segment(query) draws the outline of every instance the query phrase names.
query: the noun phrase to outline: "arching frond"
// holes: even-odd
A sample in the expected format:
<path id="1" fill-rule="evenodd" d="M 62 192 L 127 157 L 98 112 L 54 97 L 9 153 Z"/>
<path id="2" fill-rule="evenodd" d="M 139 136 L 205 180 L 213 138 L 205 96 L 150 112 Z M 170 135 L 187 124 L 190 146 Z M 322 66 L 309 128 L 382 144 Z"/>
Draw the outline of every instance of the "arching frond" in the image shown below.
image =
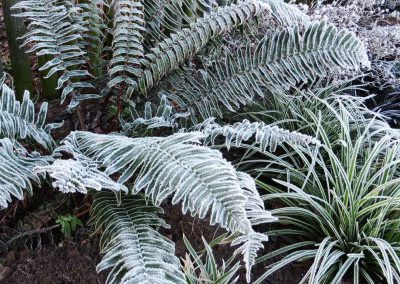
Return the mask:
<path id="1" fill-rule="evenodd" d="M 179 119 L 188 117 L 190 113 L 177 113 L 174 109 L 172 105 L 167 99 L 165 95 L 163 95 L 155 113 L 153 113 L 152 106 L 152 102 L 146 102 L 144 112 L 143 118 L 138 112 L 135 104 L 131 104 L 129 110 L 132 121 L 127 121 L 121 120 L 122 131 L 126 134 L 130 134 L 134 133 L 136 129 L 142 126 L 146 127 L 147 129 L 151 129 L 164 127 L 169 128 L 177 128 L 179 124 Z"/>
<path id="2" fill-rule="evenodd" d="M 246 119 L 241 122 L 238 122 L 232 125 L 226 125 L 222 126 L 214 122 L 214 118 L 210 118 L 205 121 L 204 122 L 193 127 L 194 130 L 201 131 L 206 135 L 206 143 L 214 144 L 216 137 L 220 136 L 224 136 L 226 145 L 228 149 L 229 149 L 233 143 L 236 147 L 241 147 L 242 143 L 247 141 L 255 135 L 255 143 L 259 145 L 260 149 L 264 152 L 268 146 L 270 151 L 275 151 L 277 146 L 285 142 L 294 145 L 300 145 L 305 146 L 313 144 L 318 146 L 320 143 L 316 138 L 295 132 L 291 132 L 275 126 L 269 126 L 262 122 L 251 122 Z"/>
<path id="3" fill-rule="evenodd" d="M 51 130 L 60 126 L 60 124 L 49 124 L 45 125 L 47 110 L 47 103 L 42 104 L 37 115 L 35 115 L 35 109 L 33 101 L 29 97 L 29 92 L 25 91 L 22 103 L 16 100 L 14 91 L 4 84 L 0 88 L 1 93 L 0 102 L 0 138 L 23 139 L 30 139 L 40 144 L 47 149 L 52 149 L 55 144 L 50 134 Z"/>
<path id="4" fill-rule="evenodd" d="M 174 256 L 175 248 L 174 243 L 156 231 L 157 227 L 169 227 L 166 223 L 157 216 L 164 211 L 160 208 L 152 205 L 140 195 L 130 196 L 122 196 L 119 203 L 113 192 L 99 192 L 94 197 L 93 209 L 95 226 L 99 230 L 103 230 L 101 240 L 101 253 L 105 254 L 102 260 L 97 266 L 97 270 L 100 271 L 111 269 L 107 279 L 107 283 L 132 283 L 155 284 L 159 283 L 172 284 L 186 283 L 184 275 L 180 270 L 180 263 L 178 258 Z"/>
<path id="5" fill-rule="evenodd" d="M 112 45 L 113 51 L 113 57 L 110 62 L 109 74 L 112 79 L 108 83 L 108 87 L 110 88 L 122 83 L 126 84 L 129 88 L 137 89 L 137 84 L 135 78 L 142 77 L 143 73 L 140 62 L 144 55 L 144 51 L 142 42 L 145 30 L 144 25 L 145 25 L 144 18 L 142 1 L 138 0 L 114 0 L 112 3 L 114 14 L 114 20 L 113 41 Z"/>
<path id="6" fill-rule="evenodd" d="M 102 135 L 85 132 L 73 132 L 66 139 L 60 150 L 72 153 L 80 153 L 100 163 L 106 175 L 120 174 L 118 182 L 123 184 L 135 175 L 135 182 L 132 189 L 133 193 L 143 191 L 147 197 L 151 198 L 154 204 L 159 205 L 167 198 L 172 196 L 172 204 L 182 203 L 183 214 L 189 211 L 193 215 L 199 215 L 202 219 L 210 212 L 211 224 L 218 224 L 232 232 L 240 232 L 245 234 L 252 230 L 251 225 L 246 216 L 244 205 L 246 200 L 236 175 L 236 171 L 231 164 L 224 160 L 220 152 L 199 145 L 201 139 L 205 137 L 200 132 L 180 133 L 167 137 L 130 138 L 116 135 Z"/>
<path id="7" fill-rule="evenodd" d="M 308 26 L 304 34 L 300 34 L 298 27 L 268 33 L 253 52 L 249 46 L 244 50 L 239 50 L 234 58 L 228 55 L 224 62 L 217 62 L 207 70 L 192 76 L 185 76 L 179 78 L 180 74 L 176 74 L 173 80 L 176 93 L 168 97 L 177 102 L 182 111 L 189 111 L 194 114 L 198 110 L 203 118 L 208 118 L 217 114 L 221 116 L 220 103 L 230 111 L 234 111 L 241 105 L 253 100 L 254 95 L 263 96 L 267 95 L 265 89 L 272 88 L 288 89 L 301 82 L 310 82 L 318 78 L 340 74 L 357 72 L 363 67 L 368 67 L 369 63 L 366 50 L 361 41 L 352 33 L 345 30 L 338 30 L 331 24 L 324 22 L 315 22 Z"/>
<path id="8" fill-rule="evenodd" d="M 80 8 L 76 7 L 74 3 L 69 0 L 27 0 L 16 3 L 12 8 L 22 11 L 14 16 L 27 18 L 30 22 L 28 28 L 30 31 L 24 37 L 23 45 L 31 47 L 28 52 L 35 53 L 39 56 L 46 55 L 53 58 L 47 62 L 39 69 L 42 71 L 48 70 L 47 78 L 56 73 L 62 73 L 58 80 L 58 89 L 62 89 L 61 100 L 64 101 L 69 95 L 72 101 L 69 106 L 73 107 L 77 105 L 79 100 L 96 97 L 96 95 L 88 94 L 79 94 L 79 89 L 92 89 L 95 87 L 89 82 L 83 80 L 91 75 L 88 71 L 80 68 L 86 64 L 85 52 L 82 48 L 82 38 L 81 34 L 88 31 L 81 25 L 81 21 L 75 21 L 80 18 Z"/>
<path id="9" fill-rule="evenodd" d="M 221 35 L 246 22 L 266 10 L 269 6 L 263 2 L 257 1 L 245 1 L 237 5 L 233 5 L 220 8 L 214 12 L 208 13 L 192 24 L 190 28 L 185 28 L 173 34 L 168 38 L 161 42 L 147 54 L 141 62 L 144 69 L 144 77 L 138 79 L 139 91 L 145 93 L 167 74 L 176 69 L 186 60 L 191 57 L 207 44 L 208 41 Z"/>
<path id="10" fill-rule="evenodd" d="M 34 172 L 44 174 L 48 173 L 53 180 L 52 186 L 64 193 L 73 193 L 77 192 L 86 194 L 90 188 L 99 191 L 107 189 L 117 192 L 121 190 L 127 192 L 127 188 L 123 185 L 115 182 L 101 171 L 97 167 L 96 163 L 89 160 L 82 159 L 76 160 L 71 159 L 63 160 L 58 159 L 53 164 L 34 168 Z"/>
<path id="11" fill-rule="evenodd" d="M 9 139 L 0 139 L 0 208 L 6 208 L 12 200 L 12 196 L 22 200 L 24 196 L 25 191 L 32 195 L 32 187 L 31 180 L 39 183 L 39 179 L 37 175 L 32 172 L 35 166 L 47 164 L 46 159 L 35 155 L 29 155 L 24 148 L 15 144 Z"/>

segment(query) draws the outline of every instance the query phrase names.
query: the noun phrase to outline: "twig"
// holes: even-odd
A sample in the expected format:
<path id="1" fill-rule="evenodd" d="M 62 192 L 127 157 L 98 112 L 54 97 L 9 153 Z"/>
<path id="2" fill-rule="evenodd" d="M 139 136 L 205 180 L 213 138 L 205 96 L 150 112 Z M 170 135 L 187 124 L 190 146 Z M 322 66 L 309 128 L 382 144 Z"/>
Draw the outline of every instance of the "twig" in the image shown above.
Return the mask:
<path id="1" fill-rule="evenodd" d="M 42 234 L 50 231 L 56 228 L 60 227 L 60 224 L 56 224 L 49 227 L 39 229 L 35 229 L 30 231 L 25 232 L 13 237 L 3 245 L 7 248 L 12 244 L 12 243 L 21 238 L 29 236 L 36 234 Z M 75 217 L 78 217 L 83 215 L 87 213 L 92 209 L 90 208 L 87 209 L 75 215 Z"/>
<path id="2" fill-rule="evenodd" d="M 45 233 L 59 227 L 61 225 L 57 224 L 46 228 L 36 229 L 22 233 L 18 235 L 13 237 L 8 241 L 6 242 L 4 246 L 7 248 L 14 242 L 19 239 L 25 237 L 30 236 L 36 234 L 40 234 Z"/>

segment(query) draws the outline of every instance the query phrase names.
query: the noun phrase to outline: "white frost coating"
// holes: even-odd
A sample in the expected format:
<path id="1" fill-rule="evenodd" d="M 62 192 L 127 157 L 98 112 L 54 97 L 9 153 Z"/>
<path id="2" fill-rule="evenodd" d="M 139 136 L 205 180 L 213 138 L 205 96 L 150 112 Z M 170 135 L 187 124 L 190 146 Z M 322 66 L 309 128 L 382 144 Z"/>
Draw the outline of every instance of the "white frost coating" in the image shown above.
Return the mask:
<path id="1" fill-rule="evenodd" d="M 123 191 L 127 192 L 127 188 L 125 186 L 114 181 L 102 172 L 98 170 L 96 166 L 92 163 L 84 161 L 78 161 L 70 159 L 68 160 L 56 160 L 53 164 L 48 166 L 38 167 L 35 169 L 35 173 L 48 173 L 53 180 L 52 185 L 64 193 L 73 193 L 77 192 L 85 194 L 87 193 L 88 189 L 94 189 L 98 191 L 106 189 L 114 191 Z"/>

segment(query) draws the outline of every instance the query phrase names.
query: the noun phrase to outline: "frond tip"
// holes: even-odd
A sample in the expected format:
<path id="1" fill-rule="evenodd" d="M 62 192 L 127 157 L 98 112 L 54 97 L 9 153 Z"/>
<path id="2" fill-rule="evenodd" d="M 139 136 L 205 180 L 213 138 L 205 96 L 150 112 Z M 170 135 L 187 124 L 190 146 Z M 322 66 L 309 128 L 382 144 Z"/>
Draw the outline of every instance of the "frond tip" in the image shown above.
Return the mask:
<path id="1" fill-rule="evenodd" d="M 98 170 L 96 164 L 90 161 L 69 159 L 67 160 L 56 160 L 53 164 L 35 168 L 35 173 L 48 173 L 53 180 L 54 180 L 52 184 L 54 188 L 58 188 L 62 193 L 73 193 L 77 192 L 86 194 L 90 188 L 99 191 L 107 189 L 114 191 L 123 191 L 127 192 L 127 188 L 125 186 L 114 181 L 102 172 Z"/>
<path id="2" fill-rule="evenodd" d="M 180 263 L 178 258 L 174 254 L 175 250 L 174 243 L 156 231 L 159 226 L 168 227 L 168 225 L 156 215 L 164 211 L 160 208 L 152 205 L 140 195 L 130 196 L 122 196 L 120 205 L 113 192 L 98 192 L 94 198 L 93 211 L 96 228 L 104 230 L 100 242 L 101 252 L 105 254 L 102 260 L 97 267 L 98 272 L 111 268 L 110 272 L 107 279 L 107 283 L 111 283 L 172 284 L 186 284 L 184 275 L 180 270 Z"/>
<path id="3" fill-rule="evenodd" d="M 228 149 L 229 149 L 233 143 L 236 147 L 240 147 L 242 143 L 247 141 L 255 135 L 255 143 L 259 145 L 262 151 L 265 151 L 268 146 L 272 152 L 276 150 L 276 146 L 285 142 L 294 145 L 300 145 L 305 146 L 313 144 L 318 146 L 321 143 L 316 138 L 295 132 L 291 132 L 275 126 L 269 126 L 262 122 L 251 122 L 246 119 L 241 122 L 238 122 L 232 125 L 227 125 L 221 126 L 214 122 L 214 118 L 210 118 L 204 122 L 195 126 L 194 129 L 198 131 L 202 131 L 206 136 L 206 143 L 214 144 L 216 137 L 221 135 L 225 137 L 225 142 Z"/>

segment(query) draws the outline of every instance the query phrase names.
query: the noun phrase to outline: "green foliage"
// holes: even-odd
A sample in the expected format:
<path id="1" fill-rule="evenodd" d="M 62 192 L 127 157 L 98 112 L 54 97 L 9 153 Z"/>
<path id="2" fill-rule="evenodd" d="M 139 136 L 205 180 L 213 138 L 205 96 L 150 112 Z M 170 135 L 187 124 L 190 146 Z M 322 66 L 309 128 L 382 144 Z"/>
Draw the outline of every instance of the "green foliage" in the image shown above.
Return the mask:
<path id="1" fill-rule="evenodd" d="M 58 216 L 57 220 L 56 221 L 57 224 L 60 224 L 61 228 L 61 232 L 63 233 L 66 238 L 70 238 L 77 228 L 77 226 L 83 226 L 83 224 L 81 220 L 77 217 L 73 215 L 69 214 L 68 215 L 64 215 Z"/>
<path id="2" fill-rule="evenodd" d="M 316 134 L 321 140 L 319 151 L 308 148 L 296 147 L 291 151 L 270 160 L 265 160 L 266 166 L 258 168 L 263 174 L 275 176 L 274 183 L 257 182 L 269 193 L 262 198 L 269 202 L 273 201 L 282 204 L 282 208 L 271 210 L 283 227 L 269 233 L 273 235 L 299 237 L 299 242 L 270 253 L 257 260 L 260 262 L 281 254 L 288 253 L 283 259 L 270 265 L 265 273 L 254 283 L 262 283 L 271 273 L 292 262 L 308 259 L 313 260 L 303 280 L 313 283 L 339 283 L 349 277 L 353 277 L 354 283 L 383 281 L 396 284 L 399 280 L 400 262 L 398 229 L 399 225 L 398 205 L 400 184 L 400 133 L 381 122 L 371 119 L 363 121 L 355 121 L 347 107 L 339 103 L 339 107 L 328 110 L 334 115 L 327 118 L 320 112 L 309 123 L 316 126 Z M 335 135 L 330 132 L 334 127 Z"/>

